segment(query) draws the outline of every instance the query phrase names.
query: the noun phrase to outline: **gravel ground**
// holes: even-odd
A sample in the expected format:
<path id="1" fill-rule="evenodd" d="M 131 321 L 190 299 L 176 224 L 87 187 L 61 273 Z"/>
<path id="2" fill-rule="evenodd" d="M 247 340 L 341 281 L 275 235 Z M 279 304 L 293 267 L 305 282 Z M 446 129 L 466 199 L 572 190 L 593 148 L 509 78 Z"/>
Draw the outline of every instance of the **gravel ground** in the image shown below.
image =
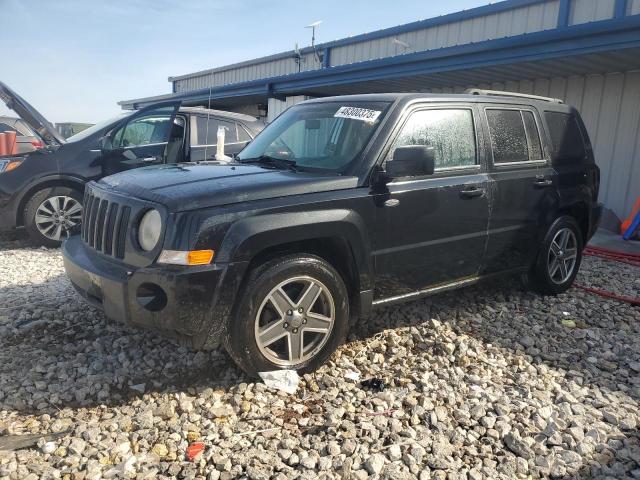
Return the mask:
<path id="1" fill-rule="evenodd" d="M 23 479 L 48 478 L 94 479 L 105 478 L 417 478 L 421 479 L 640 478 L 640 309 L 577 290 L 551 299 L 524 292 L 515 280 L 503 280 L 376 312 L 368 322 L 358 325 L 345 346 L 318 372 L 304 377 L 296 395 L 275 392 L 239 371 L 222 351 L 192 352 L 150 333 L 112 324 L 76 296 L 64 274 L 59 250 L 32 249 L 20 234 L 0 239 L 0 445 L 6 435 L 53 434 L 30 448 L 0 452 L 0 478 Z M 640 297 L 638 268 L 587 257 L 579 279 L 580 283 Z M 380 377 L 388 384 L 384 392 L 371 392 L 344 376 L 349 371 L 360 372 L 361 378 Z M 191 462 L 185 457 L 188 444 L 203 441 L 206 450 Z"/>

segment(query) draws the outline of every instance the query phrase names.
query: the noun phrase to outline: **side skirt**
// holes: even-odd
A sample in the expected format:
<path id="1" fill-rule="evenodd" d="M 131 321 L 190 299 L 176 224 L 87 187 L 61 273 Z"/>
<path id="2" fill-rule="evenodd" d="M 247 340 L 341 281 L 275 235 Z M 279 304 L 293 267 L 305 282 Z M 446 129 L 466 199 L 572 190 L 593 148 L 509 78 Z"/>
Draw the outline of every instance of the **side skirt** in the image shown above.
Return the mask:
<path id="1" fill-rule="evenodd" d="M 506 271 L 484 275 L 464 277 L 454 281 L 436 285 L 417 291 L 401 295 L 379 299 L 372 302 L 372 307 L 383 307 L 407 302 L 444 292 L 457 289 L 468 286 L 473 285 L 482 281 L 506 275 L 525 272 L 527 268 L 519 268 Z"/>

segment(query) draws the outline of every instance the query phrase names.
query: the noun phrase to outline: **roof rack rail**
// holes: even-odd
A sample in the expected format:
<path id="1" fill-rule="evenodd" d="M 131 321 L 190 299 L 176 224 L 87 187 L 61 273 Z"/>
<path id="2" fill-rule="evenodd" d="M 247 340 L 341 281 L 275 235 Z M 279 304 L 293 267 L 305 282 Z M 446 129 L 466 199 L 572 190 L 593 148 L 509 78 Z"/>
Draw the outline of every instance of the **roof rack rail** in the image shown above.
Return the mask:
<path id="1" fill-rule="evenodd" d="M 563 104 L 564 102 L 560 99 L 548 97 L 526 94 L 503 91 L 480 89 L 474 88 L 470 88 L 465 91 L 465 93 L 473 95 L 501 96 L 509 97 L 524 98 L 555 103 Z"/>

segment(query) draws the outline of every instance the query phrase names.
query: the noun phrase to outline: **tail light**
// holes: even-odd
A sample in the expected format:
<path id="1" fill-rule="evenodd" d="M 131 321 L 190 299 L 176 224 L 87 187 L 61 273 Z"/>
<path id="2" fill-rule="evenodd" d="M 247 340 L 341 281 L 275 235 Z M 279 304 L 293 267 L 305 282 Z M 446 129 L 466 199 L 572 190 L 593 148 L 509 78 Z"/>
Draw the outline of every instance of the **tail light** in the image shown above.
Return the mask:
<path id="1" fill-rule="evenodd" d="M 36 149 L 44 148 L 44 143 L 40 140 L 33 140 L 29 143 Z"/>

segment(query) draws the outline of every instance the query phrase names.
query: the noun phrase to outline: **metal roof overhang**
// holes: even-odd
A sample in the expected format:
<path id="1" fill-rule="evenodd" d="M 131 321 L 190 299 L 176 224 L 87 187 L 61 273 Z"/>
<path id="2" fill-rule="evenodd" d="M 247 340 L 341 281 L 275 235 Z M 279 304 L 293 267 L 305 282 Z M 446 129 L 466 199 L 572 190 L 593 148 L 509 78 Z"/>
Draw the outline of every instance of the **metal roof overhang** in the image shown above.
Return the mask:
<path id="1" fill-rule="evenodd" d="M 631 70 L 640 68 L 640 15 L 630 16 L 493 40 L 396 56 L 282 76 L 135 100 L 119 102 L 125 108 L 138 108 L 165 99 L 181 99 L 187 105 L 205 105 L 209 103 L 213 109 L 245 104 L 266 103 L 268 98 L 282 98 L 293 95 L 325 96 L 355 93 L 416 91 L 431 88 L 458 86 L 547 77 L 559 77 L 581 74 Z"/>

